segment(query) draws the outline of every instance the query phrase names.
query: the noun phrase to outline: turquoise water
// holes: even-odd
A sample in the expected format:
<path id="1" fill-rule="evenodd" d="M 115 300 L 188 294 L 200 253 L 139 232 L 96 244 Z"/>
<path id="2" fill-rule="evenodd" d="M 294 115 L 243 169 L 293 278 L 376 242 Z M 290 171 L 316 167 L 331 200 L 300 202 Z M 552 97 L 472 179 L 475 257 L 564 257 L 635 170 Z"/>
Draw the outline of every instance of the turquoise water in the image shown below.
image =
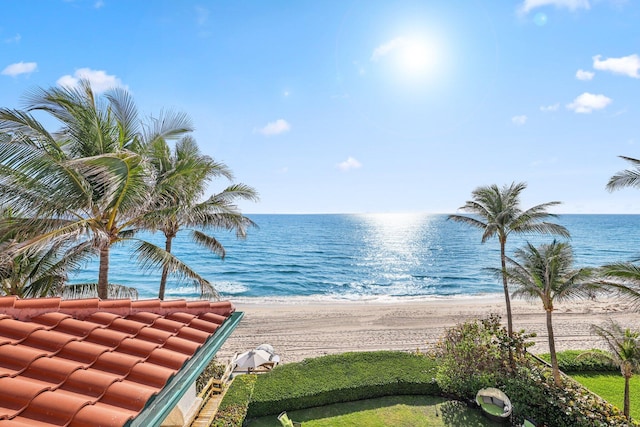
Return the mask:
<path id="1" fill-rule="evenodd" d="M 502 284 L 487 268 L 499 267 L 499 247 L 496 238 L 481 244 L 481 230 L 447 220 L 447 215 L 417 214 L 356 214 L 350 215 L 248 215 L 260 228 L 250 230 L 246 240 L 237 240 L 234 233 L 212 232 L 226 247 L 227 255 L 224 260 L 189 242 L 187 231 L 182 233 L 174 240 L 173 253 L 213 283 L 223 298 L 240 302 L 250 300 L 328 301 L 371 300 L 390 301 L 399 299 L 462 296 L 502 292 Z M 577 267 L 640 259 L 640 215 L 561 215 L 557 221 L 569 229 Z M 123 245 L 112 250 L 110 269 L 110 282 L 137 287 L 141 298 L 156 298 L 160 275 L 157 271 L 146 272 L 139 269 L 129 249 Z M 174 279 L 169 284 L 166 298 L 195 298 L 199 293 L 188 283 L 181 283 Z M 508 255 L 528 240 L 535 243 L 550 242 L 553 236 L 513 236 L 507 240 Z M 72 283 L 97 281 L 97 260 L 70 278 Z M 163 237 L 159 234 L 143 236 L 163 246 Z"/>

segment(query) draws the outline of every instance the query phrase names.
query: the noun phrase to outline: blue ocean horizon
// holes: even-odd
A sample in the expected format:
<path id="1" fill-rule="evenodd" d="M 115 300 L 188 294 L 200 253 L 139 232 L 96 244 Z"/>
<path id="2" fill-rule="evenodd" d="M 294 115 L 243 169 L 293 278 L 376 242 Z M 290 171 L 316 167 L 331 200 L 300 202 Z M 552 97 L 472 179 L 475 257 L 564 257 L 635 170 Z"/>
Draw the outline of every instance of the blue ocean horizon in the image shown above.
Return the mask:
<path id="1" fill-rule="evenodd" d="M 213 284 L 222 298 L 238 302 L 277 302 L 398 301 L 413 299 L 468 297 L 502 293 L 502 282 L 488 269 L 499 267 L 499 245 L 496 238 L 481 244 L 481 230 L 448 220 L 446 214 L 262 214 L 248 215 L 259 227 L 249 229 L 247 239 L 238 240 L 234 233 L 218 230 L 209 231 L 225 246 L 226 256 L 224 260 L 191 242 L 188 231 L 181 231 L 174 241 L 172 252 Z M 640 258 L 640 215 L 586 214 L 563 214 L 554 220 L 570 230 L 571 239 L 555 238 L 570 241 L 574 251 L 575 267 L 594 267 L 621 261 L 632 261 Z M 124 245 L 111 249 L 109 282 L 138 288 L 140 298 L 157 298 L 160 271 L 144 271 L 138 265 L 130 248 Z M 199 298 L 199 292 L 192 284 L 170 277 L 165 298 Z M 542 235 L 510 235 L 507 242 L 507 254 L 511 255 L 528 241 L 536 244 L 551 242 L 555 236 Z M 97 282 L 98 264 L 96 258 L 79 271 L 70 274 L 70 283 Z M 164 247 L 164 236 L 160 233 L 139 236 Z"/>

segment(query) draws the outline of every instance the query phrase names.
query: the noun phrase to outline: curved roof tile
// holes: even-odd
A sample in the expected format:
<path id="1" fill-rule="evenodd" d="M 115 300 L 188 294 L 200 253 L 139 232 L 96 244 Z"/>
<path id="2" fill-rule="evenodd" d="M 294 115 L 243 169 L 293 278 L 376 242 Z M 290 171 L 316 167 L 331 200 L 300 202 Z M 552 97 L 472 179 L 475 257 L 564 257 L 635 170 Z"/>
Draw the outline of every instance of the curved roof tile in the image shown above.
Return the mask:
<path id="1" fill-rule="evenodd" d="M 10 296 L 0 298 L 0 426 L 45 426 L 58 425 L 93 426 L 98 418 L 103 426 L 122 426 L 140 414 L 151 399 L 161 391 L 169 381 L 235 311 L 231 302 L 144 300 L 140 301 L 87 299 L 81 300 L 64 300 L 57 298 L 21 299 Z"/>

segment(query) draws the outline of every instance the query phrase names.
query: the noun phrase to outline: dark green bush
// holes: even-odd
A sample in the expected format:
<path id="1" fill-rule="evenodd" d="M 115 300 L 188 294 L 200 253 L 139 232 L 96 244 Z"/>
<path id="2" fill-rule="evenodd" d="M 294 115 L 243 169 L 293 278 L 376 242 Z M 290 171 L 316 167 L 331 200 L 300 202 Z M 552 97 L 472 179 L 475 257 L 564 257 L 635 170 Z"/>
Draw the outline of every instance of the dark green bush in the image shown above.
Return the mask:
<path id="1" fill-rule="evenodd" d="M 392 395 L 414 394 L 429 395 L 438 395 L 440 391 L 435 381 L 436 362 L 431 357 L 401 352 L 381 351 L 370 352 L 347 353 L 310 359 L 300 362 L 278 366 L 268 374 L 258 376 L 248 412 L 248 417 L 255 417 L 276 414 L 284 410 L 289 411 L 331 404 Z"/>
<path id="2" fill-rule="evenodd" d="M 536 420 L 539 424 L 557 427 L 573 427 L 638 426 L 633 422 L 628 422 L 620 410 L 587 390 L 578 383 L 567 377 L 563 378 L 563 383 L 560 388 L 555 384 L 551 369 L 533 361 L 527 366 L 519 366 L 518 370 L 512 376 L 505 378 L 501 387 L 509 397 L 513 405 L 515 416 L 520 419 L 525 417 Z"/>
<path id="3" fill-rule="evenodd" d="M 241 427 L 247 414 L 247 410 L 256 381 L 256 375 L 238 375 L 230 385 L 221 402 L 215 417 L 210 425 L 213 427 Z"/>
<path id="4" fill-rule="evenodd" d="M 597 371 L 602 372 L 615 372 L 620 371 L 618 367 L 600 358 L 589 355 L 587 351 L 581 350 L 569 350 L 557 353 L 558 362 L 560 370 L 567 373 L 588 372 L 593 372 Z M 537 355 L 550 364 L 550 355 L 548 354 Z M 588 352 L 597 352 L 606 353 L 604 350 L 593 349 Z"/>

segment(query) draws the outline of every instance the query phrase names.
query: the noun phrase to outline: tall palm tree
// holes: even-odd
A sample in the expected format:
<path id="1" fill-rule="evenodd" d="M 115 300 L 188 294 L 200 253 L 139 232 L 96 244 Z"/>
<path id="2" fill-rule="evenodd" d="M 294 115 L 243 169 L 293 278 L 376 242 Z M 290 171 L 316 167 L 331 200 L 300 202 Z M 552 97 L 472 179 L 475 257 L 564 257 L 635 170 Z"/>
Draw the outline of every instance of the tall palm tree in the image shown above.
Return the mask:
<path id="1" fill-rule="evenodd" d="M 483 230 L 482 243 L 497 235 L 500 247 L 502 275 L 507 317 L 507 330 L 509 335 L 513 335 L 513 324 L 509 291 L 507 279 L 504 273 L 506 269 L 506 244 L 508 236 L 512 233 L 519 234 L 529 233 L 554 234 L 564 237 L 569 237 L 569 231 L 561 225 L 544 221 L 557 216 L 546 211 L 548 208 L 561 203 L 556 201 L 540 204 L 523 211 L 520 206 L 520 194 L 526 187 L 526 183 L 512 183 L 511 185 L 500 188 L 496 185 L 478 187 L 472 193 L 472 199 L 459 209 L 475 216 L 467 216 L 454 214 L 447 217 L 452 220 L 470 225 Z"/>
<path id="2" fill-rule="evenodd" d="M 580 356 L 587 355 L 605 360 L 615 365 L 619 366 L 621 373 L 625 380 L 624 397 L 624 414 L 629 420 L 630 416 L 630 390 L 629 383 L 631 378 L 640 366 L 640 332 L 631 330 L 629 327 L 624 329 L 619 324 L 611 320 L 608 326 L 604 326 L 592 325 L 592 331 L 605 341 L 611 353 L 592 351 L 585 352 Z"/>
<path id="3" fill-rule="evenodd" d="M 254 189 L 243 184 L 234 184 L 202 201 L 208 185 L 214 178 L 224 177 L 232 181 L 233 175 L 226 165 L 215 161 L 208 156 L 201 154 L 196 141 L 188 135 L 177 142 L 172 152 L 166 141 L 158 139 L 148 147 L 150 160 L 155 170 L 154 205 L 145 219 L 145 226 L 151 229 L 161 231 L 165 237 L 165 252 L 171 253 L 173 240 L 182 229 L 190 228 L 190 236 L 193 241 L 223 258 L 226 254 L 223 245 L 214 237 L 205 233 L 209 229 L 235 230 L 238 237 L 245 238 L 247 227 L 256 225 L 250 219 L 242 215 L 235 203 L 238 199 L 257 200 L 257 194 Z M 164 299 L 167 279 L 169 274 L 169 265 L 163 265 L 158 297 Z M 202 287 L 201 283 L 201 293 L 216 293 L 213 287 Z"/>
<path id="4" fill-rule="evenodd" d="M 508 264 L 505 275 L 508 281 L 516 287 L 513 297 L 521 297 L 532 300 L 540 299 L 546 314 L 546 322 L 550 354 L 553 373 L 556 384 L 561 385 L 561 380 L 556 353 L 552 319 L 552 314 L 554 310 L 554 302 L 573 298 L 588 297 L 597 286 L 591 279 L 592 271 L 586 268 L 578 269 L 573 269 L 573 255 L 571 245 L 565 242 L 558 242 L 554 240 L 551 244 L 544 244 L 537 247 L 529 243 L 523 248 L 516 249 L 515 256 L 519 261 L 507 257 Z"/>
<path id="5" fill-rule="evenodd" d="M 20 238 L 11 247 L 10 257 L 36 252 L 48 246 L 61 247 L 64 243 L 73 248 L 74 256 L 89 253 L 99 255 L 98 297 L 108 299 L 108 275 L 110 250 L 112 246 L 135 236 L 140 218 L 148 212 L 153 180 L 153 170 L 139 150 L 145 144 L 157 139 L 175 139 L 192 130 L 189 121 L 183 114 L 166 113 L 146 126 L 140 121 L 132 97 L 123 89 L 115 89 L 107 93 L 104 99 L 96 99 L 88 81 L 81 81 L 77 88 L 38 89 L 28 96 L 26 110 L 0 109 L 0 198 L 0 205 L 12 207 L 16 216 L 0 221 L 0 239 L 13 233 Z M 196 280 L 205 280 L 169 253 L 161 253 L 146 262 L 164 265 Z M 54 117 L 63 127 L 52 134 L 34 117 L 33 112 L 44 112 Z M 143 258 L 152 244 L 137 239 L 135 251 Z"/>

